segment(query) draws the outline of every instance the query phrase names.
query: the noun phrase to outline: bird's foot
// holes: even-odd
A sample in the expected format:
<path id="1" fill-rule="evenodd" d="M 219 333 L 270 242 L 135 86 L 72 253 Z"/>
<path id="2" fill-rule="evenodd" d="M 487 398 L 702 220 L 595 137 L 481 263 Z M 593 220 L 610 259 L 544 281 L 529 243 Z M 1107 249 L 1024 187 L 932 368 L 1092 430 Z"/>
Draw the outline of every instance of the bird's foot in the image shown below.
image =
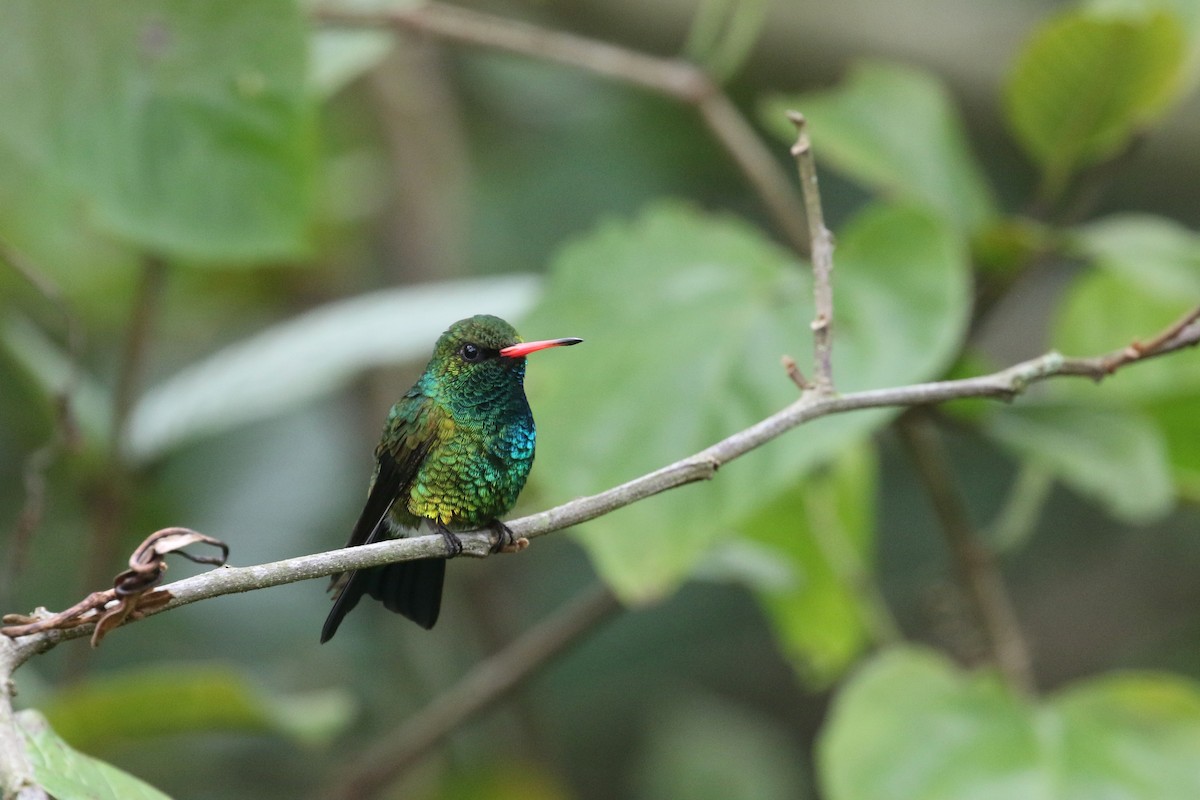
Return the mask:
<path id="1" fill-rule="evenodd" d="M 435 524 L 436 529 L 442 536 L 448 550 L 447 558 L 453 558 L 459 555 L 463 552 L 463 545 L 459 537 L 443 524 Z"/>
<path id="2" fill-rule="evenodd" d="M 516 536 L 510 528 L 497 518 L 489 524 L 489 528 L 496 534 L 496 539 L 491 548 L 490 553 L 517 553 L 529 546 L 528 539 Z"/>

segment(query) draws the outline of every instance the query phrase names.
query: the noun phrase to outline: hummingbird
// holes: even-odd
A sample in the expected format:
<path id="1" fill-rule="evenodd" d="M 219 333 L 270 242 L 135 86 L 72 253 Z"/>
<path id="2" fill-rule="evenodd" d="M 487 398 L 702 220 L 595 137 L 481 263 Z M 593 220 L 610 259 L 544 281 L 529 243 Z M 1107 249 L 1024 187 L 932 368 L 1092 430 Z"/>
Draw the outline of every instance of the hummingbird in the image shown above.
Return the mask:
<path id="1" fill-rule="evenodd" d="M 513 532 L 498 518 L 511 509 L 524 486 L 534 458 L 536 430 L 523 387 L 527 355 L 543 349 L 579 344 L 583 339 L 569 338 L 524 342 L 511 325 L 496 316 L 478 315 L 453 323 L 437 341 L 432 356 L 420 378 L 390 410 L 376 453 L 376 463 L 366 502 L 346 546 L 358 546 L 404 535 L 426 522 L 445 539 L 451 558 L 463 550 L 456 532 L 489 527 L 497 533 L 496 551 L 514 546 Z M 365 593 L 426 629 L 432 628 L 439 617 L 446 559 L 438 558 L 394 563 L 333 576 L 334 603 L 321 632 L 321 644 L 332 638 L 341 622 Z"/>

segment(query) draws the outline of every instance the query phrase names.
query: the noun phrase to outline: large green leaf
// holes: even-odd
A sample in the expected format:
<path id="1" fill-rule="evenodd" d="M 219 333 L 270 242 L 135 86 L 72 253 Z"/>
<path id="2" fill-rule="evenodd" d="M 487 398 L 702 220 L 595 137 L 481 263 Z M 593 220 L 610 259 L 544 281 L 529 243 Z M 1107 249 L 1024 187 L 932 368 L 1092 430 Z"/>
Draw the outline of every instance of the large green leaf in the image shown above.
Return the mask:
<path id="1" fill-rule="evenodd" d="M 19 714 L 19 721 L 23 730 L 27 750 L 34 767 L 36 781 L 56 800 L 170 800 L 166 795 L 119 769 L 75 750 L 64 741 L 35 712 L 25 711 Z"/>
<path id="2" fill-rule="evenodd" d="M 676 204 L 661 204 L 631 223 L 610 222 L 563 250 L 555 260 L 548 293 L 524 329 L 536 335 L 580 335 L 587 341 L 583 348 L 530 366 L 529 392 L 540 428 L 536 473 L 559 499 L 600 491 L 699 450 L 779 410 L 797 397 L 779 364 L 780 354 L 792 353 L 809 369 L 811 302 L 808 270 L 754 229 L 732 218 L 705 214 Z M 963 241 L 931 214 L 911 208 L 876 208 L 863 215 L 841 236 L 836 280 L 835 373 L 843 391 L 928 379 L 947 364 L 963 331 L 968 299 Z M 890 417 L 880 411 L 823 419 L 722 469 L 713 483 L 680 489 L 589 522 L 582 539 L 602 576 L 626 599 L 651 599 L 675 587 L 717 538 L 799 480 L 807 470 L 860 440 Z"/>
<path id="3" fill-rule="evenodd" d="M 1191 800 L 1200 795 L 1200 688 L 1189 682 L 1170 675 L 1119 675 L 1084 682 L 1043 702 L 1030 702 L 1011 693 L 990 673 L 963 673 L 939 656 L 923 650 L 899 649 L 879 655 L 842 688 L 819 744 L 818 761 L 820 780 L 828 800 L 1098 800 Z"/>
<path id="4" fill-rule="evenodd" d="M 1166 448 L 1159 430 L 1143 416 L 1131 411 L 1113 408 L 1105 409 L 1074 405 L 1027 404 L 999 410 L 988 422 L 987 433 L 1023 457 L 1049 471 L 1069 486 L 1096 501 L 1117 517 L 1132 523 L 1144 523 L 1168 513 L 1173 506 L 1174 496 Z"/>
<path id="5" fill-rule="evenodd" d="M 0 27 L 6 34 L 0 55 L 0 169 L 22 175 L 36 185 L 4 183 L 0 188 L 0 211 L 18 203 L 14 193 L 69 194 L 90 225 L 147 249 L 196 260 L 253 261 L 293 256 L 304 251 L 313 192 L 313 116 L 306 82 L 307 36 L 300 6 L 291 0 L 184 2 L 138 0 L 116 3 L 69 3 L 58 0 L 13 0 L 0 6 Z M 66 216 L 59 224 L 76 225 L 79 220 Z M 10 217 L 0 217 L 0 229 L 8 228 Z"/>
<path id="6" fill-rule="evenodd" d="M 309 744 L 325 742 L 345 727 L 353 715 L 353 702 L 340 690 L 282 697 L 259 690 L 231 669 L 221 666 L 167 666 L 122 671 L 89 681 L 59 692 L 42 710 L 58 735 L 75 746 L 94 751 L 118 743 L 166 735 L 222 731 L 241 731 L 282 734 Z"/>
<path id="7" fill-rule="evenodd" d="M 1081 6 L 1095 16 L 1129 17 L 1142 18 L 1159 11 L 1165 11 L 1174 15 L 1181 24 L 1187 43 L 1187 56 L 1184 71 L 1184 85 L 1180 87 L 1182 92 L 1195 87 L 1200 78 L 1200 4 L 1192 0 L 1086 0 Z"/>
<path id="8" fill-rule="evenodd" d="M 1163 12 L 1142 17 L 1119 17 L 1073 12 L 1054 19 L 1033 36 L 1019 56 L 1006 87 L 1005 97 L 1009 123 L 1023 147 L 1044 168 L 1047 192 L 1052 196 L 1062 189 L 1069 177 L 1080 168 L 1118 154 L 1135 134 L 1151 122 L 1176 98 L 1180 87 L 1185 57 L 1184 35 L 1175 16 Z"/>
<path id="9" fill-rule="evenodd" d="M 797 132 L 784 113 L 789 109 L 801 111 L 809 121 L 817 157 L 889 197 L 922 202 L 964 231 L 975 231 L 995 215 L 995 203 L 987 183 L 969 147 L 960 117 L 944 85 L 931 73 L 898 64 L 868 62 L 856 66 L 842 87 L 827 91 L 771 98 L 763 105 L 763 120 L 786 141 L 794 141 Z"/>
<path id="10" fill-rule="evenodd" d="M 1200 303 L 1200 235 L 1169 219 L 1153 215 L 1129 213 L 1114 215 L 1075 229 L 1073 240 L 1080 252 L 1094 261 L 1097 266 L 1123 277 L 1128 283 L 1136 285 L 1145 293 L 1163 300 L 1181 303 Z"/>
<path id="11" fill-rule="evenodd" d="M 756 586 L 756 593 L 769 616 L 785 653 L 809 683 L 820 686 L 835 680 L 860 652 L 871 632 L 871 615 L 878 611 L 860 596 L 862 579 L 872 568 L 876 466 L 873 455 L 867 447 L 859 447 L 838 458 L 830 468 L 816 473 L 738 525 L 738 530 L 748 539 L 761 544 L 775 564 L 788 567 L 791 577 L 786 583 L 770 582 Z"/>
<path id="12" fill-rule="evenodd" d="M 1200 393 L 1157 400 L 1143 406 L 1143 410 L 1158 427 L 1164 438 L 1170 464 L 1179 494 L 1193 503 L 1200 504 L 1200 403 Z"/>
<path id="13" fill-rule="evenodd" d="M 128 426 L 127 452 L 138 461 L 150 460 L 187 441 L 270 416 L 337 389 L 366 368 L 427 357 L 437 336 L 457 318 L 484 311 L 513 318 L 531 305 L 539 283 L 530 276 L 518 275 L 387 290 L 331 303 L 305 313 L 222 350 L 152 387 L 133 409 Z"/>

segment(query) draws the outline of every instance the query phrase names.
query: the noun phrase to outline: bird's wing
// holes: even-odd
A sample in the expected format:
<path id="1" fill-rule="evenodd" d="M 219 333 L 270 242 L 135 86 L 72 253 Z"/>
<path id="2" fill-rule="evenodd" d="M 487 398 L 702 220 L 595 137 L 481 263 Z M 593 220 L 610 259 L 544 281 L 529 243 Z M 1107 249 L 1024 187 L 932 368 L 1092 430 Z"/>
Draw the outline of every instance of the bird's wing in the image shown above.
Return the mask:
<path id="1" fill-rule="evenodd" d="M 445 412 L 428 397 L 413 390 L 393 407 L 380 445 L 377 449 L 377 468 L 367 499 L 346 547 L 357 546 L 383 540 L 390 536 L 386 517 L 394 503 L 407 496 L 425 458 L 438 441 Z M 357 604 L 364 593 L 382 597 L 388 587 L 384 576 L 400 576 L 418 573 L 384 567 L 377 567 L 333 576 L 330 588 L 336 592 L 333 606 L 322 630 L 321 643 L 331 639 L 342 620 Z M 428 628 L 435 622 L 440 604 L 441 580 L 419 582 L 429 591 L 432 602 L 425 602 L 418 621 Z M 390 595 L 406 596 L 398 587 Z M 400 613 L 412 614 L 398 607 Z"/>
<path id="2" fill-rule="evenodd" d="M 347 547 L 356 546 L 387 538 L 385 519 L 394 502 L 407 495 L 422 463 L 435 443 L 438 432 L 438 407 L 426 395 L 409 393 L 392 409 L 384 436 L 377 450 L 377 467 L 367 500 L 347 543 Z"/>

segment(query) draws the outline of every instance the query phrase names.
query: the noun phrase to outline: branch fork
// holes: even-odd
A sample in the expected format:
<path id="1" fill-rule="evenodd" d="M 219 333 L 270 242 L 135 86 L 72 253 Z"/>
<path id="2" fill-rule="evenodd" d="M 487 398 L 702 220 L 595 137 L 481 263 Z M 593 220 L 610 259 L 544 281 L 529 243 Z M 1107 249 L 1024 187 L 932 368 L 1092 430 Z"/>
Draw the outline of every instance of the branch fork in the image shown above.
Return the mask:
<path id="1" fill-rule="evenodd" d="M 792 380 L 804 391 L 812 391 L 819 395 L 830 396 L 835 394 L 832 372 L 832 331 L 834 315 L 832 285 L 834 237 L 825 224 L 814 157 L 806 119 L 799 111 L 789 111 L 786 116 L 797 128 L 797 139 L 790 150 L 797 163 L 810 245 L 810 255 L 812 264 L 815 316 L 810 325 L 813 335 L 815 377 L 811 383 L 805 379 L 791 359 L 785 361 L 784 366 Z"/>

